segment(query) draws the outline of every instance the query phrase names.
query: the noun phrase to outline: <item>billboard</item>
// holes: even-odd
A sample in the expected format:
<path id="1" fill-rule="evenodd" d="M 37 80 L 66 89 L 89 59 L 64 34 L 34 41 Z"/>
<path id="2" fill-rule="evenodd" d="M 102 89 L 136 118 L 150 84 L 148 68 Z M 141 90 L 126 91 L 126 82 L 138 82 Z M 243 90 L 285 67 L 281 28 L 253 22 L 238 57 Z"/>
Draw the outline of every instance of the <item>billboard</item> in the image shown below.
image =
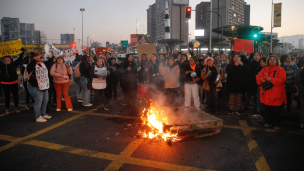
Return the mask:
<path id="1" fill-rule="evenodd" d="M 189 4 L 189 0 L 173 0 L 173 4 L 176 5 L 188 5 Z"/>
<path id="2" fill-rule="evenodd" d="M 131 34 L 130 36 L 131 42 L 133 46 L 142 45 L 148 43 L 150 43 L 150 37 L 147 36 L 149 35 L 143 34 Z"/>
<path id="3" fill-rule="evenodd" d="M 281 27 L 281 11 L 282 3 L 278 3 L 274 4 L 274 9 L 273 13 L 274 11 L 273 17 L 274 15 L 273 20 L 273 25 L 274 23 L 273 27 Z"/>

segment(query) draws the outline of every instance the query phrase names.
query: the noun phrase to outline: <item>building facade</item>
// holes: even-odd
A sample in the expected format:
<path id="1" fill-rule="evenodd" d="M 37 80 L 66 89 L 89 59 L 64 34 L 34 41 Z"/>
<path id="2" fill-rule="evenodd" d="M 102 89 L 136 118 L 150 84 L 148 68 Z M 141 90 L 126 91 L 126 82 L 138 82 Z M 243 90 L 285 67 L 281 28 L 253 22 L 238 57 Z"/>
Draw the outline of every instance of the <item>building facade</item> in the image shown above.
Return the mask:
<path id="1" fill-rule="evenodd" d="M 304 49 L 304 38 L 300 38 L 299 40 L 298 49 Z"/>
<path id="2" fill-rule="evenodd" d="M 3 17 L 1 20 L 1 28 L 2 42 L 5 42 L 20 39 L 20 25 L 19 18 L 17 18 Z"/>
<path id="3" fill-rule="evenodd" d="M 155 0 L 155 3 L 149 6 L 147 10 L 147 33 L 149 34 L 151 43 L 155 43 L 159 40 L 161 40 L 165 38 L 165 23 L 164 25 L 165 17 L 165 4 L 166 0 Z M 177 39 L 182 40 L 185 42 L 181 44 L 183 45 L 187 45 L 188 43 L 188 19 L 185 18 L 186 14 L 186 8 L 189 4 L 182 5 L 178 5 L 174 3 L 174 0 L 168 0 L 169 13 L 170 23 L 170 38 L 173 39 Z"/>
<path id="4" fill-rule="evenodd" d="M 2 38 L 0 41 L 4 42 L 11 41 L 19 39 L 21 39 L 23 44 L 39 44 L 41 43 L 40 40 L 41 35 L 39 30 L 35 30 L 35 25 L 32 23 L 20 23 L 19 18 L 17 18 L 3 17 L 1 20 L 1 32 Z"/>
<path id="5" fill-rule="evenodd" d="M 75 38 L 74 40 L 74 34 L 62 34 L 60 35 L 61 39 L 61 44 L 64 45 L 70 45 L 74 42 Z"/>
<path id="6" fill-rule="evenodd" d="M 219 15 L 213 12 L 204 12 L 207 11 L 211 11 L 211 5 L 210 1 L 206 2 L 202 2 L 196 6 L 196 29 L 204 29 L 205 33 L 204 37 L 209 37 L 210 33 L 210 15 L 212 15 L 212 29 L 215 28 L 221 27 L 221 23 L 223 26 L 230 25 L 250 25 L 250 5 L 248 5 L 243 1 L 245 0 L 212 0 L 212 11 L 214 11 L 220 14 L 220 15 L 219 17 Z M 217 36 L 217 34 L 212 32 L 212 36 Z M 220 16 L 222 17 L 222 21 L 220 17 Z"/>

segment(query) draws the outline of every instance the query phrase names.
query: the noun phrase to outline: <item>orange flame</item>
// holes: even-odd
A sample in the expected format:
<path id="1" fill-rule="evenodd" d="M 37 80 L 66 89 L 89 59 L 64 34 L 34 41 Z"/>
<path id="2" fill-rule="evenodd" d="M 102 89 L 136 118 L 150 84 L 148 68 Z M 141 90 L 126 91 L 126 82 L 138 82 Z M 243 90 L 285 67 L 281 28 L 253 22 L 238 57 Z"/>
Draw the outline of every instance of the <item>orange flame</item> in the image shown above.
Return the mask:
<path id="1" fill-rule="evenodd" d="M 163 127 L 167 122 L 167 118 L 165 118 L 161 112 L 157 110 L 152 106 L 150 106 L 149 109 L 144 109 L 142 113 L 141 119 L 143 123 L 143 125 L 145 125 L 149 127 L 151 131 L 147 132 L 145 131 L 147 130 L 140 130 L 139 133 L 141 133 L 143 138 L 156 139 L 163 139 L 165 142 L 168 138 L 172 137 L 177 138 L 177 135 L 175 134 L 171 134 L 170 131 L 168 131 L 164 132 Z"/>

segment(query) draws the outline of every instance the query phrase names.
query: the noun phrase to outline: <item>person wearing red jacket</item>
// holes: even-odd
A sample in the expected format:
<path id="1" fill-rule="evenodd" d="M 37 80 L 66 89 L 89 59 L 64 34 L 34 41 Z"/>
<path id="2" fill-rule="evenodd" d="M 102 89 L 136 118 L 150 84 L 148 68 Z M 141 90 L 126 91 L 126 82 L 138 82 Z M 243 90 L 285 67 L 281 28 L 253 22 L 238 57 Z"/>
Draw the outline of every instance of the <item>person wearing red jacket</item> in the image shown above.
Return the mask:
<path id="1" fill-rule="evenodd" d="M 258 76 L 256 78 L 258 86 L 266 82 L 271 82 L 273 85 L 273 87 L 267 90 L 264 90 L 261 85 L 260 88 L 260 96 L 261 104 L 262 102 L 265 106 L 266 113 L 265 118 L 265 122 L 264 126 L 267 127 L 274 126 L 274 129 L 279 129 L 281 115 L 282 107 L 283 103 L 287 103 L 286 94 L 285 84 L 286 80 L 286 74 L 285 70 L 281 67 L 280 68 L 280 63 L 277 57 L 275 56 L 270 56 L 267 61 L 267 67 L 263 68 L 260 72 Z"/>

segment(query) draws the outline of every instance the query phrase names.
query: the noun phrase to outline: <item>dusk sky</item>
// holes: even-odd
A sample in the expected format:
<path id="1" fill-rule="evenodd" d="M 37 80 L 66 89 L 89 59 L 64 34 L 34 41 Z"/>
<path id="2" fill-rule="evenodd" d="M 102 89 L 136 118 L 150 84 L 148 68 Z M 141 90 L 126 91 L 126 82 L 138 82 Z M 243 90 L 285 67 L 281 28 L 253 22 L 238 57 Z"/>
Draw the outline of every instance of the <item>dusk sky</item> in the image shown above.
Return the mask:
<path id="1" fill-rule="evenodd" d="M 34 23 L 36 30 L 42 31 L 46 34 L 49 41 L 59 43 L 60 38 L 60 34 L 67 33 L 73 33 L 73 28 L 75 28 L 75 32 L 76 39 L 81 39 L 81 15 L 80 8 L 85 8 L 84 15 L 84 44 L 86 44 L 86 37 L 89 35 L 95 35 L 89 38 L 101 42 L 104 47 L 107 40 L 111 43 L 120 43 L 120 40 L 129 39 L 126 35 L 135 34 L 136 30 L 136 18 L 139 25 L 144 25 L 144 33 L 147 34 L 147 8 L 156 1 L 154 0 L 0 0 L 0 18 L 6 17 L 19 18 L 21 23 Z M 274 3 L 282 2 L 282 28 L 274 28 L 274 32 L 279 33 L 279 37 L 300 34 L 304 34 L 303 10 L 304 0 L 282 0 L 278 1 L 274 0 Z M 247 4 L 251 4 L 251 25 L 263 26 L 265 32 L 270 32 L 271 10 L 271 0 L 246 0 Z M 195 27 L 195 14 L 193 11 L 190 26 L 190 33 L 193 40 L 193 34 Z M 194 9 L 197 4 L 202 0 L 190 0 L 190 6 Z M 143 34 L 143 26 L 137 26 L 137 34 Z"/>

